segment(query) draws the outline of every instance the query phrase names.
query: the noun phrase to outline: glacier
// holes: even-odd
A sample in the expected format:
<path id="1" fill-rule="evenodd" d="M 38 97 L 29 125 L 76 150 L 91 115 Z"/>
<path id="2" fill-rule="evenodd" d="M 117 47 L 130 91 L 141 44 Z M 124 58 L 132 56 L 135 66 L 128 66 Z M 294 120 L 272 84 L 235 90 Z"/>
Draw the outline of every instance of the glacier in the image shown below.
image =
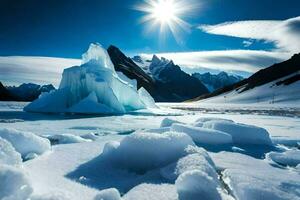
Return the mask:
<path id="1" fill-rule="evenodd" d="M 53 113 L 64 113 L 87 114 L 121 114 L 136 110 L 156 107 L 154 101 L 150 95 L 145 89 L 141 88 L 137 91 L 136 85 L 131 81 L 121 76 L 116 72 L 107 52 L 99 43 L 92 43 L 89 47 L 88 51 L 82 55 L 82 64 L 79 66 L 75 66 L 65 69 L 62 75 L 62 79 L 58 90 L 43 94 L 36 100 L 25 107 L 24 106 L 24 111 L 30 112 Z"/>

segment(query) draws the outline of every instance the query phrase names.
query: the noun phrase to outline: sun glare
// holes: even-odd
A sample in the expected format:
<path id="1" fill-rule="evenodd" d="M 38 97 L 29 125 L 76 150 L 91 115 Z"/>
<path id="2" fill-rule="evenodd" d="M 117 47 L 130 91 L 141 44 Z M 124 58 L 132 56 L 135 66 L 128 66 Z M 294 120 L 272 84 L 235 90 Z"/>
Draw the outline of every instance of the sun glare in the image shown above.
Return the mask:
<path id="1" fill-rule="evenodd" d="M 194 0 L 144 0 L 144 3 L 136 6 L 134 9 L 141 11 L 145 13 L 141 20 L 142 23 L 150 23 L 146 30 L 153 30 L 155 26 L 160 26 L 160 33 L 163 34 L 167 29 L 167 28 L 171 31 L 175 38 L 177 42 L 180 42 L 180 32 L 189 30 L 191 26 L 183 19 L 186 16 L 191 14 L 198 6 Z"/>

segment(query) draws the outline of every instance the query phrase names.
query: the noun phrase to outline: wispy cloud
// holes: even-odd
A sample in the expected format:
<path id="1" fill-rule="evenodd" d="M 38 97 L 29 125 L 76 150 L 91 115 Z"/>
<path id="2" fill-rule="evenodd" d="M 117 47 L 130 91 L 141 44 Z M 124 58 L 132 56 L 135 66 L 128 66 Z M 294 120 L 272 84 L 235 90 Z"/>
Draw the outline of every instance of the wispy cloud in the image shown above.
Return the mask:
<path id="1" fill-rule="evenodd" d="M 30 82 L 40 84 L 49 84 L 49 83 L 53 84 L 58 88 L 59 84 L 63 70 L 68 67 L 80 64 L 82 60 L 72 59 L 59 58 L 47 57 L 41 57 L 19 56 L 9 56 L 7 57 L 0 57 L 0 80 L 6 84 L 11 85 L 17 85 L 23 83 L 28 83 Z"/>
<path id="2" fill-rule="evenodd" d="M 236 21 L 223 23 L 215 25 L 200 25 L 199 29 L 210 34 L 222 35 L 234 37 L 244 38 L 258 40 L 264 40 L 269 42 L 273 42 L 279 50 L 286 51 L 292 53 L 296 53 L 300 52 L 300 17 L 283 20 L 264 20 L 242 21 Z"/>
<path id="3" fill-rule="evenodd" d="M 167 53 L 155 54 L 159 56 L 167 58 L 173 60 L 177 64 L 189 70 L 187 71 L 194 71 L 205 68 L 207 69 L 223 71 L 241 71 L 246 72 L 253 73 L 261 69 L 269 66 L 277 62 L 280 62 L 289 58 L 290 54 L 289 53 L 277 52 L 264 51 L 256 50 L 226 50 L 222 51 L 207 51 L 189 52 Z M 140 54 L 147 59 L 151 58 L 153 54 Z"/>

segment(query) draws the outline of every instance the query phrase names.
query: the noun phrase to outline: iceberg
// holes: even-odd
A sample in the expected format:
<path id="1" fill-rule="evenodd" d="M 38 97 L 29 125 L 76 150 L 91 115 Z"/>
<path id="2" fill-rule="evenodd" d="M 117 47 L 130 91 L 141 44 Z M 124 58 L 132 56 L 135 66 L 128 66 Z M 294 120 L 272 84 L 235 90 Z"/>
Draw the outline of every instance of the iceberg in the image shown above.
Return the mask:
<path id="1" fill-rule="evenodd" d="M 129 81 L 115 71 L 114 66 L 106 50 L 99 43 L 93 44 L 92 42 L 87 52 L 82 55 L 82 64 L 79 66 L 75 66 L 65 69 L 63 73 L 61 82 L 58 90 L 43 94 L 36 100 L 25 107 L 24 110 L 28 112 L 57 113 L 99 114 L 120 114 L 136 110 L 150 108 L 155 108 L 155 103 L 149 93 L 142 88 L 138 91 L 133 81 Z"/>

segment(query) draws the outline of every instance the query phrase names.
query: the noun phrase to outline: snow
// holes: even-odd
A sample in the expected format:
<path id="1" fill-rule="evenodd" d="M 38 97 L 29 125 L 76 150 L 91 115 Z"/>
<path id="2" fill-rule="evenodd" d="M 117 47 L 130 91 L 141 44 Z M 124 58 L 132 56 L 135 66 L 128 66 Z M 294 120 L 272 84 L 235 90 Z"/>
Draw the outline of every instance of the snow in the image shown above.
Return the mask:
<path id="1" fill-rule="evenodd" d="M 224 182 L 228 187 L 233 196 L 237 199 L 248 200 L 258 199 L 273 200 L 277 200 L 288 199 L 292 200 L 300 198 L 299 190 L 300 186 L 300 174 L 292 171 L 271 166 L 268 162 L 238 153 L 222 152 L 218 153 L 210 153 L 210 154 L 216 165 L 222 173 L 222 178 Z"/>
<path id="2" fill-rule="evenodd" d="M 282 153 L 276 152 L 271 152 L 266 155 L 266 157 L 277 163 L 282 165 L 295 167 L 300 164 L 300 150 L 288 150 Z"/>
<path id="3" fill-rule="evenodd" d="M 178 200 L 178 194 L 177 194 L 175 186 L 172 184 L 149 184 L 145 183 L 137 186 L 132 189 L 127 193 L 124 195 L 123 199 L 126 200 L 174 200 Z"/>
<path id="4" fill-rule="evenodd" d="M 176 162 L 169 165 L 168 165 L 160 170 L 161 175 L 165 178 L 169 180 L 174 181 L 182 174 L 188 171 L 195 170 L 199 170 L 203 172 L 204 172 L 211 177 L 216 181 L 217 181 L 218 177 L 214 167 L 209 163 L 212 162 L 210 158 L 208 159 L 207 159 L 205 154 L 199 153 L 194 153 L 181 158 Z"/>
<path id="5" fill-rule="evenodd" d="M 107 189 L 100 191 L 94 199 L 95 200 L 121 200 L 121 198 L 120 194 L 118 190 L 114 188 L 110 188 L 112 189 Z"/>
<path id="6" fill-rule="evenodd" d="M 185 148 L 189 145 L 194 145 L 194 144 L 191 138 L 185 134 L 181 133 L 171 132 L 167 132 L 162 134 L 142 132 L 136 132 L 126 137 L 121 141 L 119 146 L 114 151 L 110 151 L 106 156 L 114 162 L 116 166 L 132 171 L 137 172 L 145 172 L 145 171 L 161 167 L 169 163 L 172 163 L 185 154 Z"/>
<path id="7" fill-rule="evenodd" d="M 208 176 L 208 174 L 202 171 L 198 170 L 191 170 L 186 172 L 185 172 L 179 176 L 175 183 L 179 197 L 180 200 L 198 200 L 200 196 L 202 199 L 209 200 L 221 200 L 221 197 L 217 190 L 218 184 L 212 177 Z"/>
<path id="8" fill-rule="evenodd" d="M 29 132 L 25 132 L 10 128 L 0 128 L 0 137 L 10 142 L 12 145 L 16 150 L 18 152 L 24 157 L 30 153 L 42 154 L 47 151 L 50 150 L 50 141 L 47 139 L 38 136 L 33 133 Z"/>
<path id="9" fill-rule="evenodd" d="M 208 121 L 203 124 L 204 129 L 205 128 L 209 128 L 217 130 L 222 131 L 231 135 L 232 139 L 235 144 L 248 144 L 263 145 L 267 145 L 272 146 L 272 142 L 269 136 L 269 133 L 264 129 L 260 127 L 238 123 L 231 122 L 227 121 L 217 120 L 211 120 L 213 121 Z"/>
<path id="10" fill-rule="evenodd" d="M 26 200 L 31 194 L 33 189 L 32 188 L 27 178 L 21 170 L 17 168 L 11 166 L 5 165 L 0 165 L 0 199 L 3 200 Z"/>
<path id="11" fill-rule="evenodd" d="M 24 110 L 30 112 L 55 113 L 69 113 L 92 114 L 103 114 L 124 113 L 136 110 L 156 107 L 152 98 L 143 88 L 138 92 L 134 86 L 119 77 L 115 70 L 106 50 L 99 44 L 91 44 L 87 52 L 82 57 L 82 65 L 68 68 L 64 70 L 60 86 L 58 90 L 44 95 L 25 107 Z"/>
<path id="12" fill-rule="evenodd" d="M 268 83 L 240 93 L 244 87 L 237 89 L 239 90 L 234 90 L 218 96 L 198 101 L 197 104 L 218 104 L 222 105 L 235 104 L 245 105 L 266 106 L 270 107 L 274 106 L 299 107 L 300 97 L 300 82 L 298 81 L 293 83 L 289 85 L 276 85 L 277 82 L 284 80 L 297 74 L 298 72 L 290 75 L 279 79 L 275 81 Z"/>
<path id="13" fill-rule="evenodd" d="M 265 155 L 271 152 L 281 154 L 291 150 L 298 151 L 300 121 L 298 117 L 288 115 L 274 116 L 277 112 L 270 111 L 262 114 L 252 110 L 235 111 L 191 109 L 187 110 L 168 110 L 164 116 L 160 114 L 154 115 L 139 113 L 111 116 L 47 115 L 23 112 L 22 107 L 25 103 L 14 103 L 0 102 L 0 128 L 15 128 L 23 132 L 32 132 L 43 137 L 67 134 L 77 136 L 89 140 L 89 142 L 62 144 L 52 146 L 50 151 L 38 156 L 34 159 L 23 162 L 17 171 L 22 171 L 26 176 L 30 187 L 33 191 L 28 197 L 33 200 L 92 200 L 107 189 L 116 188 L 124 200 L 136 200 L 150 199 L 175 200 L 189 198 L 195 194 L 208 195 L 215 195 L 217 199 L 228 200 L 238 199 L 242 200 L 255 199 L 299 199 L 300 178 L 299 167 L 289 165 L 285 166 L 276 164 Z M 169 135 L 170 127 L 160 128 L 160 124 L 166 117 L 182 123 L 181 126 L 188 126 L 194 129 L 197 123 L 201 129 L 204 124 L 215 122 L 221 123 L 254 125 L 266 129 L 270 138 L 276 147 L 264 150 L 259 156 L 252 157 L 251 153 L 256 152 L 259 146 L 254 145 L 247 149 L 242 145 L 236 144 L 220 150 L 217 147 L 222 145 L 215 145 L 213 149 L 208 148 L 204 145 L 200 148 L 194 144 L 193 140 L 186 133 L 172 132 L 173 137 Z M 162 108 L 172 106 L 172 104 L 158 104 Z M 138 168 L 131 167 L 138 162 Z M 181 144 L 186 140 L 186 145 Z M 107 195 L 112 198 L 112 193 Z M 232 153 L 236 150 L 240 153 Z M 285 109 L 279 112 L 284 113 Z"/>
<path id="14" fill-rule="evenodd" d="M 193 139 L 195 143 L 200 144 L 205 144 L 209 145 L 214 144 L 231 144 L 232 142 L 232 137 L 228 133 L 216 130 L 205 128 L 189 126 L 190 125 L 176 124 L 176 123 L 172 125 L 170 130 L 173 131 L 186 133 L 188 135 Z"/>
<path id="15" fill-rule="evenodd" d="M 16 151 L 14 147 L 7 141 L 3 139 L 0 136 L 0 165 L 4 164 L 8 165 L 17 166 L 21 165 L 22 161 L 21 155 L 17 152 Z"/>

